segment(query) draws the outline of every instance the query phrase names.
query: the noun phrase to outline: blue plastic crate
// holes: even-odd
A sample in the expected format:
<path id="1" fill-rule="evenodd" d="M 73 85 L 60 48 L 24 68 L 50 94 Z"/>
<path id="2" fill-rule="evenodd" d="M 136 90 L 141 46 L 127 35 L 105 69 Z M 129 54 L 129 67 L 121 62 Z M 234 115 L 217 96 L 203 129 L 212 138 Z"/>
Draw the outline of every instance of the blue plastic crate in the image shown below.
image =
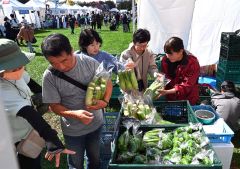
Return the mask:
<path id="1" fill-rule="evenodd" d="M 176 124 L 176 125 L 183 124 L 187 124 L 190 122 L 195 123 L 197 122 L 195 116 L 193 116 L 192 108 L 191 107 L 188 101 L 184 100 L 180 100 L 178 101 L 154 101 L 153 104 L 155 107 L 158 113 L 162 116 L 164 120 L 167 120 Z"/>
<path id="2" fill-rule="evenodd" d="M 108 156 L 110 160 L 111 152 L 111 143 L 115 138 L 117 134 L 118 130 L 119 126 L 118 128 L 120 117 L 120 113 L 118 112 L 108 112 L 104 113 L 104 122 L 100 139 L 100 156 L 101 160 L 107 160 L 102 158 L 104 158 L 107 156 Z"/>
<path id="3" fill-rule="evenodd" d="M 115 132 L 117 129 L 120 117 L 120 113 L 118 112 L 105 112 L 104 115 L 104 122 L 102 132 Z"/>
<path id="4" fill-rule="evenodd" d="M 106 160 L 101 160 L 100 165 L 100 169 L 107 169 L 108 167 L 108 166 L 110 159 Z"/>
<path id="5" fill-rule="evenodd" d="M 204 130 L 211 143 L 230 143 L 231 141 L 231 139 L 234 135 L 234 133 L 228 125 L 223 121 L 223 125 L 222 123 L 224 130 L 223 129 L 222 133 L 209 133 L 205 130 Z M 219 114 L 214 110 L 212 106 L 208 105 L 201 105 L 197 106 L 192 106 L 193 111 L 195 112 L 196 110 L 205 109 L 203 110 L 208 110 L 214 113 L 216 118 L 214 122 L 220 118 Z M 213 125 L 208 125 L 212 127 L 210 128 L 214 128 L 215 127 L 214 123 Z"/>
<path id="6" fill-rule="evenodd" d="M 224 122 L 223 124 L 224 126 L 224 130 L 226 130 L 222 133 L 214 134 L 216 133 L 207 133 L 205 132 L 211 143 L 230 143 L 232 138 L 234 135 L 234 133 L 228 125 Z"/>

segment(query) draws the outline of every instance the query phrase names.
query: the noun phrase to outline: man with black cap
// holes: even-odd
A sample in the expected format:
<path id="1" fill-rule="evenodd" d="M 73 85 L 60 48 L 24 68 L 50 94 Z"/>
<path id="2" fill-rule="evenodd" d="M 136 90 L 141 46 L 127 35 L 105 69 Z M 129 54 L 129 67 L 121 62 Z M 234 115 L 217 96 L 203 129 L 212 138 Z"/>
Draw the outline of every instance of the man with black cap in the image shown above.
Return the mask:
<path id="1" fill-rule="evenodd" d="M 56 166 L 59 167 L 60 153 L 73 154 L 76 153 L 65 148 L 57 136 L 57 132 L 50 127 L 47 123 L 41 116 L 33 107 L 31 101 L 31 91 L 27 84 L 30 78 L 29 77 L 24 70 L 24 66 L 29 62 L 29 58 L 33 58 L 34 54 L 21 51 L 17 44 L 14 41 L 6 39 L 0 39 L 0 76 L 1 96 L 3 103 L 4 108 L 8 118 L 12 132 L 13 141 L 17 147 L 24 138 L 25 140 L 34 128 L 38 133 L 46 142 L 47 152 L 45 156 L 48 160 L 52 160 L 55 155 L 56 161 Z M 17 153 L 20 169 L 41 169 L 40 153 L 36 158 L 31 158 L 18 152 Z"/>
<path id="2" fill-rule="evenodd" d="M 234 132 L 238 131 L 240 128 L 240 124 L 239 126 L 238 122 L 240 119 L 240 99 L 236 97 L 236 91 L 234 83 L 230 81 L 223 81 L 221 85 L 221 93 L 214 93 L 211 97 L 211 99 L 213 107 L 215 107 L 217 113 L 221 114 L 220 115 Z"/>

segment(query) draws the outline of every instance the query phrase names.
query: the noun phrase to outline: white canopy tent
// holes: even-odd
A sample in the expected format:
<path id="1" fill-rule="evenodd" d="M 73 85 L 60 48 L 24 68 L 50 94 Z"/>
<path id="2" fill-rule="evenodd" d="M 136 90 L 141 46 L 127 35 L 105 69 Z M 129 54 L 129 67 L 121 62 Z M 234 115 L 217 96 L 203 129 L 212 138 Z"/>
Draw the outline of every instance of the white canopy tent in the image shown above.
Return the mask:
<path id="1" fill-rule="evenodd" d="M 11 15 L 14 11 L 16 15 L 17 20 L 21 22 L 22 18 L 22 16 L 24 16 L 28 23 L 34 23 L 37 28 L 39 28 L 41 27 L 39 17 L 36 11 L 35 10 L 36 5 L 30 4 L 23 4 L 16 0 L 12 0 L 7 4 L 2 4 L 3 10 L 5 16 L 10 17 L 10 13 Z"/>
<path id="2" fill-rule="evenodd" d="M 45 16 L 45 9 L 46 7 L 44 3 L 38 0 L 31 0 L 26 3 L 26 4 L 33 7 L 34 11 L 35 11 L 34 14 L 34 22 L 37 28 L 41 28 L 41 22 L 44 20 Z"/>
<path id="3" fill-rule="evenodd" d="M 10 17 L 10 14 L 14 12 L 13 11 L 25 10 L 30 11 L 28 10 L 33 10 L 33 7 L 29 6 L 30 5 L 23 4 L 19 2 L 16 0 L 12 0 L 7 4 L 2 4 L 3 9 L 5 16 Z M 18 14 L 17 17 L 18 20 L 22 18 L 19 15 Z"/>
<path id="4" fill-rule="evenodd" d="M 197 57 L 201 66 L 213 64 L 217 63 L 219 57 L 221 32 L 231 32 L 240 28 L 240 0 L 166 0 L 162 1 L 156 0 L 138 0 L 138 28 L 147 28 L 151 33 L 151 40 L 149 44 L 152 50 L 156 53 L 163 53 L 163 45 L 168 38 L 172 36 L 177 36 L 183 39 L 185 47 Z"/>

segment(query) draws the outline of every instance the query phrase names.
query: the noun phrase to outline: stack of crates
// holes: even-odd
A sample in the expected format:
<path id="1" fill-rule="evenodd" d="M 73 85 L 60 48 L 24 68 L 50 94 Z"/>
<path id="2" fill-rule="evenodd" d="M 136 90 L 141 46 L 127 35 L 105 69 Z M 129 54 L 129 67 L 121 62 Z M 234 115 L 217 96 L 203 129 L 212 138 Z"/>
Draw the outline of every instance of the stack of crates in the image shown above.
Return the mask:
<path id="1" fill-rule="evenodd" d="M 229 80 L 235 83 L 236 84 L 240 84 L 240 36 L 233 32 L 222 32 L 221 37 L 221 44 L 219 61 L 217 70 L 216 81 L 216 86 L 218 90 L 220 90 L 220 86 L 223 81 L 225 80 Z"/>

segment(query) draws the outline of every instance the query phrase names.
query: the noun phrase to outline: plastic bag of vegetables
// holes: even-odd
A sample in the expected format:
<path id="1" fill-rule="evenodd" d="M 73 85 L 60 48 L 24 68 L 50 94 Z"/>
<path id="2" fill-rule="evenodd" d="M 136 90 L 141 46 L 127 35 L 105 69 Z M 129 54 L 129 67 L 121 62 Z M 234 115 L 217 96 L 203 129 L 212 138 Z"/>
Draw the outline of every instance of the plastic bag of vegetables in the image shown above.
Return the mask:
<path id="1" fill-rule="evenodd" d="M 160 89 L 164 89 L 164 87 L 166 83 L 165 79 L 165 75 L 164 75 L 160 78 L 155 79 L 155 81 L 145 90 L 144 95 L 148 95 L 154 100 L 156 100 L 159 95 L 160 94 L 158 90 Z"/>
<path id="2" fill-rule="evenodd" d="M 89 82 L 86 94 L 85 102 L 86 106 L 91 106 L 95 104 L 94 101 L 95 100 L 103 100 L 106 90 L 107 83 L 110 77 L 111 77 L 111 73 L 112 69 L 108 70 L 108 71 L 104 69 L 103 64 L 103 62 L 102 62 L 97 69 L 94 77 L 90 83 Z"/>

